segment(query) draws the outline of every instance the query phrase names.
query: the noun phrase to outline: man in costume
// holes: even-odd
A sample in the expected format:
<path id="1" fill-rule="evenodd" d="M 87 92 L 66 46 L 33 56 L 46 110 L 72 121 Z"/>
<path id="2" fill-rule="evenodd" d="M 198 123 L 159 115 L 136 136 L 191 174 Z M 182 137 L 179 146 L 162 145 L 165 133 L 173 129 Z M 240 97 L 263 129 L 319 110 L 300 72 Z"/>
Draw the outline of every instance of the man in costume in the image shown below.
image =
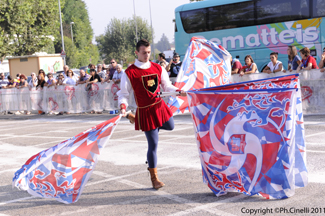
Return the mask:
<path id="1" fill-rule="evenodd" d="M 180 91 L 176 87 L 171 84 L 167 71 L 158 64 L 149 61 L 151 50 L 150 44 L 147 40 L 143 39 L 137 43 L 135 53 L 138 57 L 132 65 L 127 68 L 121 78 L 120 90 L 117 94 L 119 97 L 118 101 L 122 116 L 126 116 L 126 110 L 130 93 L 134 91 L 135 100 L 137 105 L 137 108 L 135 116 L 135 130 L 141 130 L 145 133 L 148 143 L 147 159 L 153 188 L 158 189 L 164 186 L 163 182 L 159 181 L 157 174 L 157 157 L 158 133 L 160 129 L 173 130 L 174 126 L 173 115 L 169 108 L 162 99 L 156 97 L 158 92 L 160 92 L 160 84 L 164 91 L 173 92 L 179 92 L 182 96 L 186 96 L 186 92 Z"/>

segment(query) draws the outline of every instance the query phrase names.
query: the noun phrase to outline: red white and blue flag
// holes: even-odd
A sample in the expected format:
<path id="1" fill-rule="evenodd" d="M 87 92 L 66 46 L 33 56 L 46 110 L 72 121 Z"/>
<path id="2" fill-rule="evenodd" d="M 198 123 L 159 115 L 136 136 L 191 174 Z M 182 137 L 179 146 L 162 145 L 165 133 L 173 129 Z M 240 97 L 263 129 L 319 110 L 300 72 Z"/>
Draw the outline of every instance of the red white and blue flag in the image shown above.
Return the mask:
<path id="1" fill-rule="evenodd" d="M 196 133 L 198 147 L 202 166 L 203 180 L 214 193 L 219 196 L 231 191 L 241 192 L 248 195 L 258 194 L 270 199 L 274 198 L 279 199 L 293 196 L 295 188 L 306 186 L 308 181 L 307 176 L 303 121 L 300 90 L 298 89 L 299 83 L 298 74 L 281 77 L 254 81 L 204 89 L 188 92 L 188 99 Z"/>
<path id="2" fill-rule="evenodd" d="M 230 83 L 231 74 L 230 53 L 220 45 L 214 43 L 208 40 L 200 38 L 193 37 L 190 42 L 186 53 L 179 73 L 176 80 L 175 86 L 182 90 L 186 91 L 228 84 Z M 169 100 L 168 105 L 174 114 L 178 114 L 188 112 L 188 102 L 186 97 L 179 96 L 177 97 L 170 97 Z"/>
<path id="3" fill-rule="evenodd" d="M 77 202 L 96 164 L 101 151 L 108 141 L 119 121 L 121 117 L 117 116 L 77 135 L 56 145 L 33 156 L 15 173 L 13 180 L 13 185 L 20 189 L 28 191 L 31 195 L 46 198 L 54 198 L 58 201 L 67 204 Z"/>

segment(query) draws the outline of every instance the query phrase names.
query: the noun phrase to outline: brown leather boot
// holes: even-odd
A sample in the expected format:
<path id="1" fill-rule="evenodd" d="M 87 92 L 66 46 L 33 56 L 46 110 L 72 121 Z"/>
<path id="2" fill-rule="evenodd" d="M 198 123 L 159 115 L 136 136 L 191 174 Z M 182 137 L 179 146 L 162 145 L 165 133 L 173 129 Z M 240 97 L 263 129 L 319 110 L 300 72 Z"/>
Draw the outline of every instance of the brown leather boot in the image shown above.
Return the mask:
<path id="1" fill-rule="evenodd" d="M 165 184 L 163 182 L 159 181 L 157 174 L 157 168 L 148 168 L 148 169 L 150 173 L 152 183 L 153 187 L 153 188 L 158 189 L 164 186 Z"/>

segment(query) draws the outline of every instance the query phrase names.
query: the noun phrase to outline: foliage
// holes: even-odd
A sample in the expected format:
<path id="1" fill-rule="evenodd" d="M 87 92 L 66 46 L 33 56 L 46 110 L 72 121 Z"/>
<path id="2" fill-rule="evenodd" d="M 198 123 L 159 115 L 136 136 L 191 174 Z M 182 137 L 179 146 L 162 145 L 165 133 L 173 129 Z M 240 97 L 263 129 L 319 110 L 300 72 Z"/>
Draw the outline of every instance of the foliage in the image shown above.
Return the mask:
<path id="1" fill-rule="evenodd" d="M 92 44 L 93 32 L 89 19 L 88 12 L 86 8 L 86 4 L 81 0 L 66 0 L 62 8 L 62 21 L 64 36 L 65 51 L 67 56 L 66 58 L 66 62 L 71 68 L 75 67 L 75 68 L 87 65 L 90 63 L 97 64 L 99 60 L 99 54 L 97 46 Z M 56 36 L 55 45 L 55 52 L 60 53 L 62 49 L 62 44 L 61 40 L 60 31 L 57 31 L 60 33 Z M 73 35 L 73 44 L 72 41 L 72 37 Z M 72 21 L 75 24 L 71 24 Z M 71 33 L 71 27 L 72 29 L 72 35 Z"/>
<path id="2" fill-rule="evenodd" d="M 121 20 L 113 18 L 108 25 L 104 34 L 96 37 L 97 46 L 100 51 L 101 57 L 107 63 L 113 58 L 118 61 L 129 62 L 132 58 L 134 61 L 135 55 L 134 53 L 137 41 L 136 40 L 136 35 L 135 20 L 130 18 Z M 148 23 L 140 17 L 136 17 L 137 25 L 137 31 L 138 39 L 146 38 L 150 43 L 152 40 L 151 29 Z"/>
<path id="3" fill-rule="evenodd" d="M 0 57 L 8 55 L 20 56 L 25 55 L 30 55 L 40 50 L 52 41 L 50 36 L 54 34 L 53 33 L 57 24 L 58 6 L 58 2 L 51 0 L 0 0 Z"/>
<path id="4" fill-rule="evenodd" d="M 171 48 L 169 41 L 166 35 L 164 33 L 161 38 L 157 43 L 155 46 L 155 48 L 159 50 L 161 52 L 168 50 L 172 49 Z"/>

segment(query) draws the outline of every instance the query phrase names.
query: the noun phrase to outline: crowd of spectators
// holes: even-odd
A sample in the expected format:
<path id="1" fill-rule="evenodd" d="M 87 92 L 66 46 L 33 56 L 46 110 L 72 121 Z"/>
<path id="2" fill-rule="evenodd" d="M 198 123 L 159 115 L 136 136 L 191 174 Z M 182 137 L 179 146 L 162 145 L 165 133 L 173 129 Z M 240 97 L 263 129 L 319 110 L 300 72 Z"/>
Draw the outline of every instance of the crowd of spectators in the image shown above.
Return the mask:
<path id="1" fill-rule="evenodd" d="M 124 72 L 122 65 L 116 63 L 115 59 L 111 59 L 111 64 L 107 68 L 105 64 L 98 64 L 97 67 L 93 64 L 89 64 L 87 70 L 81 70 L 79 75 L 70 70 L 68 65 L 64 65 L 62 73 L 56 74 L 51 73 L 51 72 L 46 75 L 43 69 L 38 70 L 38 75 L 34 72 L 31 73 L 29 83 L 25 74 L 17 74 L 15 79 L 11 75 L 7 76 L 7 80 L 5 79 L 5 75 L 2 73 L 0 73 L 0 88 L 6 89 L 13 88 L 21 89 L 22 88 L 29 88 L 31 91 L 35 86 L 36 90 L 42 89 L 46 87 L 48 88 L 52 87 L 56 88 L 61 85 L 75 85 L 86 84 L 86 90 L 90 90 L 93 83 L 108 83 L 112 82 L 115 84 L 119 85 L 121 77 Z M 23 112 L 19 111 L 14 114 L 22 114 L 20 113 L 30 114 L 30 112 Z M 39 114 L 46 114 L 43 112 L 39 112 Z M 59 115 L 64 113 L 60 112 Z M 12 112 L 7 112 L 10 114 Z M 90 113 L 94 113 L 93 111 Z"/>
<path id="2" fill-rule="evenodd" d="M 123 73 L 124 73 L 122 65 L 118 64 L 115 59 L 111 59 L 110 63 L 108 67 L 104 64 L 98 64 L 97 66 L 93 64 L 89 64 L 87 70 L 81 70 L 79 75 L 70 70 L 68 65 L 64 65 L 62 73 L 56 74 L 49 73 L 46 75 L 43 69 L 38 70 L 38 75 L 32 71 L 28 82 L 26 75 L 22 74 L 17 74 L 15 79 L 9 74 L 6 81 L 4 73 L 0 73 L 0 89 L 2 88 L 6 89 L 13 88 L 21 89 L 22 88 L 29 88 L 30 91 L 34 87 L 38 89 L 48 88 L 52 87 L 56 88 L 61 85 L 75 85 L 86 84 L 86 90 L 90 90 L 93 83 L 107 83 L 112 82 L 115 84 L 119 84 Z M 270 74 L 270 73 L 283 72 L 295 70 L 298 72 L 301 70 L 308 70 L 321 68 L 321 72 L 325 72 L 325 47 L 321 59 L 318 66 L 315 59 L 310 53 L 309 48 L 305 47 L 299 50 L 300 56 L 298 54 L 297 48 L 294 46 L 288 46 L 287 52 L 288 56 L 288 61 L 287 70 L 285 70 L 282 62 L 278 60 L 278 53 L 274 52 L 270 53 L 270 62 L 263 68 L 262 72 Z M 246 74 L 259 73 L 257 66 L 251 55 L 246 55 L 244 59 L 245 62 L 243 66 L 238 59 L 230 57 L 230 59 L 232 70 L 231 74 L 238 74 L 242 76 Z M 177 77 L 181 67 L 182 63 L 178 54 L 174 53 L 173 58 L 168 62 L 165 57 L 165 53 L 159 53 L 158 62 L 168 73 L 170 77 Z M 29 112 L 25 112 L 26 114 L 30 114 Z"/>
<path id="3" fill-rule="evenodd" d="M 263 68 L 262 72 L 270 74 L 271 73 L 292 71 L 295 70 L 298 72 L 301 70 L 308 70 L 321 68 L 321 72 L 325 71 L 324 65 L 325 59 L 325 48 L 324 48 L 321 60 L 317 66 L 316 60 L 310 53 L 309 48 L 305 47 L 299 50 L 300 56 L 298 54 L 297 48 L 294 46 L 288 46 L 287 52 L 288 56 L 288 61 L 287 70 L 285 70 L 282 62 L 278 60 L 278 53 L 274 52 L 270 53 L 270 62 Z M 242 65 L 238 59 L 230 57 L 230 59 L 232 70 L 232 74 L 238 74 L 242 76 L 246 74 L 259 73 L 257 66 L 254 61 L 251 55 L 246 55 L 244 59 L 246 64 Z"/>

